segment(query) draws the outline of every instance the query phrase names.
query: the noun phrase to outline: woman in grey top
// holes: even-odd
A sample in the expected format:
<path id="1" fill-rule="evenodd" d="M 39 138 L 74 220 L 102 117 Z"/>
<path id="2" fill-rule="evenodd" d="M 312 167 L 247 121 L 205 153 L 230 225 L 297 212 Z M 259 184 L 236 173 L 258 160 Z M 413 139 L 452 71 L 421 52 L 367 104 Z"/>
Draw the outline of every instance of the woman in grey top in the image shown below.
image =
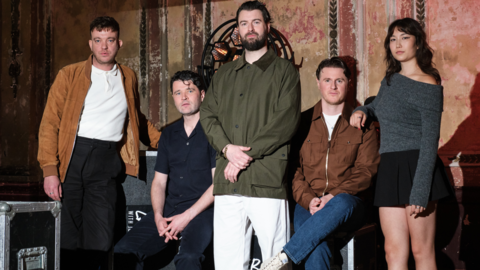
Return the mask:
<path id="1" fill-rule="evenodd" d="M 350 120 L 351 125 L 357 128 L 363 127 L 367 118 L 371 117 L 380 123 L 381 131 L 380 160 L 375 196 L 375 205 L 380 207 L 380 221 L 385 240 L 386 257 L 389 269 L 407 269 L 410 241 L 417 269 L 436 269 L 434 244 L 436 211 L 437 200 L 450 195 L 451 188 L 443 166 L 437 154 L 441 117 L 443 109 L 443 88 L 438 70 L 433 67 L 432 61 L 433 53 L 426 41 L 426 34 L 418 22 L 409 18 L 393 21 L 389 28 L 385 42 L 387 71 L 377 96 L 371 104 L 356 109 Z"/>

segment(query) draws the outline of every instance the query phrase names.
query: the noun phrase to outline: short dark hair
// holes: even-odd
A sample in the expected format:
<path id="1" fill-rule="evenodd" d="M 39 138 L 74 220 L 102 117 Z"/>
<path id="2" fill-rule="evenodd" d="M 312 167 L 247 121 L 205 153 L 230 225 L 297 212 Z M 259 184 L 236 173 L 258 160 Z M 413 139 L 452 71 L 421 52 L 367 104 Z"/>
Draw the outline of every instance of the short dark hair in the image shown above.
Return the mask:
<path id="1" fill-rule="evenodd" d="M 262 12 L 263 18 L 265 23 L 273 23 L 270 14 L 266 8 L 265 4 L 263 2 L 257 1 L 247 1 L 242 4 L 238 9 L 236 15 L 236 21 L 238 26 L 238 19 L 239 15 L 242 10 L 250 11 L 255 10 L 259 10 Z"/>
<path id="2" fill-rule="evenodd" d="M 113 32 L 117 32 L 119 38 L 120 32 L 120 28 L 118 23 L 113 17 L 105 16 L 95 18 L 91 23 L 90 26 L 90 33 L 92 33 L 94 29 L 95 29 L 100 32 L 100 31 L 105 30 L 109 30 Z"/>
<path id="3" fill-rule="evenodd" d="M 175 73 L 172 77 L 170 81 L 170 85 L 171 93 L 173 93 L 173 83 L 176 81 L 181 81 L 183 82 L 191 80 L 193 83 L 198 88 L 201 93 L 202 90 L 206 91 L 203 81 L 200 75 L 197 73 L 187 70 L 182 70 L 184 71 L 179 71 Z"/>
<path id="4" fill-rule="evenodd" d="M 351 73 L 347 65 L 344 60 L 339 57 L 331 57 L 333 58 L 328 58 L 323 60 L 319 65 L 316 71 L 316 76 L 318 80 L 320 78 L 320 74 L 324 67 L 325 68 L 339 68 L 343 69 L 344 74 L 349 81 L 350 79 Z"/>

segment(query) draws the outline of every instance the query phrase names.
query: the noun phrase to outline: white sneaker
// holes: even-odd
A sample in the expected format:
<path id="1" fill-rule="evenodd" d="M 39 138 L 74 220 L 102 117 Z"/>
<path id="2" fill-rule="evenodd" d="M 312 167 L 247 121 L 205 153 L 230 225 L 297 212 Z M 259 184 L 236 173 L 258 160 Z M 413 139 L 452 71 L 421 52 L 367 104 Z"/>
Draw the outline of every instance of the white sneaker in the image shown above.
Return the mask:
<path id="1" fill-rule="evenodd" d="M 260 270 L 287 270 L 291 269 L 291 264 L 286 254 L 282 251 L 278 253 L 278 254 L 262 263 Z"/>

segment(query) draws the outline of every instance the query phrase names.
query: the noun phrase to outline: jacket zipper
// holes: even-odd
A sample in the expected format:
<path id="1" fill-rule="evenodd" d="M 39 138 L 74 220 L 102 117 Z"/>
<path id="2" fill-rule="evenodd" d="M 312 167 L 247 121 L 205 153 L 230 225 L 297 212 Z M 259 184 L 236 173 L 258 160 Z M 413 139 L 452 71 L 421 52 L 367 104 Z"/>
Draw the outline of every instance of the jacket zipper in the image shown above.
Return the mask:
<path id="1" fill-rule="evenodd" d="M 325 196 L 325 193 L 328 187 L 329 182 L 328 175 L 328 166 L 329 152 L 331 144 L 331 142 L 329 138 L 328 143 L 326 158 L 325 170 L 326 182 L 326 186 L 322 194 L 322 196 Z M 321 118 L 327 129 L 327 135 L 328 133 L 328 126 L 327 126 L 325 121 L 323 117 Z"/>
<path id="2" fill-rule="evenodd" d="M 328 144 L 326 160 L 326 180 L 327 180 L 325 189 L 324 190 L 322 196 L 325 196 L 325 193 L 328 187 L 329 182 L 328 175 L 328 162 L 330 146 L 331 144 L 329 140 Z"/>
<path id="3" fill-rule="evenodd" d="M 78 118 L 77 125 L 76 129 L 75 136 L 73 144 L 71 153 L 68 164 L 67 165 L 67 171 L 72 158 L 74 149 L 76 142 L 77 136 L 79 125 L 80 120 L 83 113 L 85 102 L 86 97 L 88 94 L 90 87 L 91 89 L 92 82 L 91 82 L 86 95 L 84 101 L 82 105 L 82 108 Z M 66 177 L 66 172 L 65 175 Z"/>
<path id="4" fill-rule="evenodd" d="M 326 191 L 328 188 L 329 183 L 328 174 L 328 168 L 329 152 L 331 145 L 331 139 L 329 139 L 327 149 L 326 159 L 325 170 L 326 182 L 326 186 L 322 194 L 322 196 L 325 196 Z M 331 138 L 333 139 L 334 132 L 339 121 L 338 122 L 338 118 L 335 124 L 333 132 L 332 130 L 332 134 Z M 328 133 L 328 126 L 327 126 L 323 116 L 321 118 L 327 130 L 327 135 Z"/>

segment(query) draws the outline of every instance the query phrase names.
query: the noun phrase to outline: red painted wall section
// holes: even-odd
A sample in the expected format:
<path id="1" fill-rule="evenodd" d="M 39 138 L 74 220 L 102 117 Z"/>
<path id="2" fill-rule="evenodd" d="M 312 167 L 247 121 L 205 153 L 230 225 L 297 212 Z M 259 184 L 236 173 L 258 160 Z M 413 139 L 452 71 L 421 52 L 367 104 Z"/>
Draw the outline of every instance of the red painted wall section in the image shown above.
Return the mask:
<path id="1" fill-rule="evenodd" d="M 480 186 L 480 179 L 478 175 L 480 168 L 480 141 L 477 136 L 480 132 L 480 28 L 480 6 L 477 0 L 464 0 L 460 1 L 440 0 L 428 4 L 427 17 L 428 21 L 427 28 L 431 46 L 435 51 L 434 60 L 440 72 L 444 89 L 444 114 L 443 112 L 439 152 L 445 163 L 451 164 L 457 186 Z M 455 162 L 448 160 L 460 154 L 460 158 Z"/>
<path id="2" fill-rule="evenodd" d="M 378 92 L 381 81 L 385 74 L 385 63 L 384 65 L 385 50 L 383 44 L 388 26 L 388 16 L 385 11 L 387 10 L 387 3 L 383 0 L 368 0 L 364 6 L 365 13 L 364 36 L 365 41 L 364 46 L 365 60 L 366 62 L 363 67 L 363 71 L 366 77 L 365 88 L 368 93 L 364 97 L 375 96 Z"/>
<path id="3" fill-rule="evenodd" d="M 355 23 L 355 9 L 353 0 L 339 0 L 338 3 L 338 17 L 339 25 L 338 23 L 339 43 L 339 56 L 349 56 L 356 57 L 356 48 Z"/>
<path id="4" fill-rule="evenodd" d="M 408 17 L 412 18 L 414 14 L 413 13 L 413 8 L 415 4 L 415 1 L 413 0 L 396 0 L 395 5 L 395 15 L 396 19 L 399 19 Z"/>

